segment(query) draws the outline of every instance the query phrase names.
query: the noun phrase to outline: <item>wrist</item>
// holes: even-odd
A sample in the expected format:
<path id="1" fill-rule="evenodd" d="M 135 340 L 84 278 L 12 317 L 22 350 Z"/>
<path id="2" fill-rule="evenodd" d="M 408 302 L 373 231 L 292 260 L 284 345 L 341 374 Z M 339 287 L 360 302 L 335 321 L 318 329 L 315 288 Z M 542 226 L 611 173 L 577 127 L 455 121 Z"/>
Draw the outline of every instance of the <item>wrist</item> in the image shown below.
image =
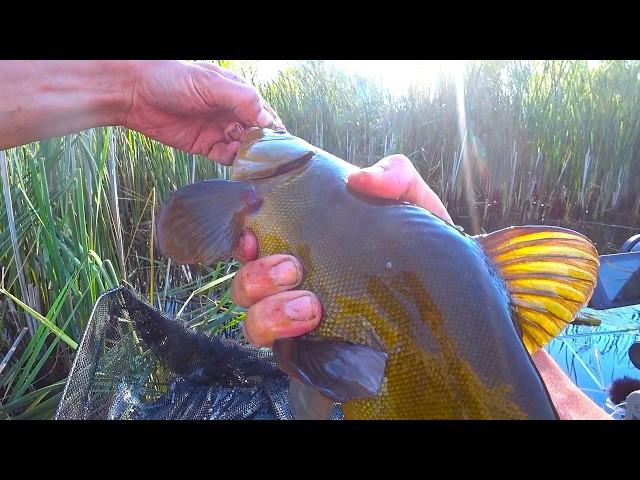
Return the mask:
<path id="1" fill-rule="evenodd" d="M 95 86 L 96 110 L 104 113 L 103 121 L 99 122 L 105 125 L 113 125 L 124 126 L 128 115 L 132 107 L 136 80 L 139 73 L 140 66 L 140 62 L 136 61 L 101 61 L 97 63 L 97 70 L 103 77 Z"/>
<path id="2" fill-rule="evenodd" d="M 611 417 L 588 397 L 571 381 L 548 353 L 545 350 L 541 349 L 532 354 L 532 358 L 546 386 L 552 401 L 561 419 L 573 420 L 584 419 L 611 419 Z"/>

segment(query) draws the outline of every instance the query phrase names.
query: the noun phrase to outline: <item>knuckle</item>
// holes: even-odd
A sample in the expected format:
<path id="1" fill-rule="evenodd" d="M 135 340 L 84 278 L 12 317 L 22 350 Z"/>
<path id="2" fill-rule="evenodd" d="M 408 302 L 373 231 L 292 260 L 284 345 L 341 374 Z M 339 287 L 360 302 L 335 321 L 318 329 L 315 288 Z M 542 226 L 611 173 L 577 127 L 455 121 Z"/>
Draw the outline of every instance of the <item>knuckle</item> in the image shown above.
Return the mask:
<path id="1" fill-rule="evenodd" d="M 275 332 L 272 326 L 274 315 L 268 305 L 264 305 L 264 302 L 261 302 L 248 309 L 246 318 L 243 326 L 246 338 L 253 344 L 259 346 L 268 346 L 273 340 Z"/>

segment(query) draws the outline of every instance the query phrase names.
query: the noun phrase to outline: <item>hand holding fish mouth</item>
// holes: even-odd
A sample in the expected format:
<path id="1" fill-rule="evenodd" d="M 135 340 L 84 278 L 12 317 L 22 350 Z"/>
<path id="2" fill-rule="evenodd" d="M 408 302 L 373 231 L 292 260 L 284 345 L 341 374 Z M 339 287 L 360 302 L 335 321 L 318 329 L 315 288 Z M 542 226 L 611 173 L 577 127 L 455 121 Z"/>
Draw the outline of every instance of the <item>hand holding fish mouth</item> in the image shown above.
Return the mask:
<path id="1" fill-rule="evenodd" d="M 257 239 L 250 230 L 244 230 L 239 246 L 233 256 L 245 264 L 237 273 L 232 285 L 232 298 L 235 303 L 248 309 L 247 317 L 243 325 L 245 337 L 256 346 L 271 346 L 276 339 L 299 336 L 312 330 L 319 324 L 322 314 L 322 307 L 317 296 L 313 292 L 290 290 L 300 284 L 303 278 L 303 267 L 295 257 L 288 255 L 274 255 L 256 260 L 258 250 Z M 406 156 L 397 154 L 386 157 L 372 166 L 353 173 L 348 180 L 349 187 L 360 193 L 384 198 L 402 200 L 415 204 L 432 212 L 448 222 L 453 222 L 441 200 L 426 183 Z"/>
<path id="2" fill-rule="evenodd" d="M 101 126 L 116 125 L 138 131 L 155 140 L 187 152 L 204 156 L 211 160 L 227 165 L 231 163 L 238 150 L 246 128 L 258 126 L 279 129 L 284 128 L 280 119 L 255 88 L 238 75 L 221 67 L 203 62 L 159 61 L 93 61 L 3 61 L 0 64 L 0 149 L 11 148 L 34 141 Z"/>
<path id="3" fill-rule="evenodd" d="M 206 62 L 135 62 L 133 87 L 130 106 L 121 125 L 140 132 L 163 143 L 191 153 L 205 156 L 209 159 L 225 165 L 231 164 L 238 150 L 246 127 L 257 126 L 261 127 L 284 128 L 277 114 L 260 95 L 256 89 L 240 76 L 224 68 Z"/>

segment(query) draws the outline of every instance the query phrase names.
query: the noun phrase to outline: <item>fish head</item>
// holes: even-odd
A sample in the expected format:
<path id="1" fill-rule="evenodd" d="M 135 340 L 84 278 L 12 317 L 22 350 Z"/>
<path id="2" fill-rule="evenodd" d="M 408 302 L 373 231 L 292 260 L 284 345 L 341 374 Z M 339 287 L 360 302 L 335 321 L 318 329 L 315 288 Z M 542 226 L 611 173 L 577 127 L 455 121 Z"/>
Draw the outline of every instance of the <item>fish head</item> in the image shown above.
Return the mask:
<path id="1" fill-rule="evenodd" d="M 232 179 L 249 181 L 282 175 L 289 172 L 310 160 L 316 153 L 318 149 L 310 144 L 284 130 L 276 130 L 255 127 L 247 130 L 241 145 L 232 166 Z"/>

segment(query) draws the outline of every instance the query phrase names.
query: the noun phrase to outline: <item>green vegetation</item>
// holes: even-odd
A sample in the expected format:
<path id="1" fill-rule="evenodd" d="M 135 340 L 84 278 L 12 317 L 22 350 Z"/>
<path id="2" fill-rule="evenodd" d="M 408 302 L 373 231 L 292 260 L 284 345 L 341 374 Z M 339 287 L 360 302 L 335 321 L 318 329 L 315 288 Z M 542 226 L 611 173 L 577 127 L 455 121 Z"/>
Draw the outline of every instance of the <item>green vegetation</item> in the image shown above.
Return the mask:
<path id="1" fill-rule="evenodd" d="M 390 153 L 406 153 L 456 218 L 471 231 L 537 220 L 571 222 L 572 227 L 588 231 L 586 221 L 639 226 L 640 192 L 640 62 L 604 62 L 591 71 L 585 62 L 470 62 L 464 76 L 464 126 L 460 122 L 456 80 L 445 77 L 435 89 L 417 85 L 402 97 L 393 97 L 373 82 L 334 71 L 321 62 L 302 62 L 260 88 L 292 133 L 362 167 Z M 50 418 L 54 412 L 84 328 L 98 295 L 125 280 L 164 311 L 182 316 L 192 327 L 215 333 L 237 329 L 244 312 L 230 302 L 229 281 L 237 265 L 221 263 L 210 268 L 189 268 L 170 264 L 152 248 L 152 225 L 159 206 L 173 189 L 204 178 L 228 177 L 228 169 L 164 146 L 137 133 L 118 128 L 101 128 L 14 148 L 1 154 L 3 196 L 0 205 L 0 418 Z M 250 64 L 230 64 L 238 68 L 251 68 Z"/>
<path id="2" fill-rule="evenodd" d="M 520 219 L 510 213 L 525 214 L 534 192 L 545 207 L 545 218 L 568 220 L 590 219 L 601 221 L 614 211 L 619 222 L 636 225 L 640 208 L 640 164 L 638 160 L 640 153 L 640 62 L 604 62 L 591 71 L 585 62 L 539 62 L 502 61 L 469 63 L 464 76 L 464 125 L 460 121 L 456 79 L 444 77 L 437 87 L 430 89 L 417 85 L 401 98 L 392 97 L 372 82 L 331 71 L 321 62 L 311 62 L 287 72 L 264 89 L 265 96 L 276 109 L 292 132 L 325 149 L 360 166 L 369 165 L 388 153 L 404 153 L 412 160 L 426 180 L 443 199 L 453 216 L 469 215 L 469 201 L 484 220 L 493 210 L 500 219 L 508 216 L 509 224 Z"/>

